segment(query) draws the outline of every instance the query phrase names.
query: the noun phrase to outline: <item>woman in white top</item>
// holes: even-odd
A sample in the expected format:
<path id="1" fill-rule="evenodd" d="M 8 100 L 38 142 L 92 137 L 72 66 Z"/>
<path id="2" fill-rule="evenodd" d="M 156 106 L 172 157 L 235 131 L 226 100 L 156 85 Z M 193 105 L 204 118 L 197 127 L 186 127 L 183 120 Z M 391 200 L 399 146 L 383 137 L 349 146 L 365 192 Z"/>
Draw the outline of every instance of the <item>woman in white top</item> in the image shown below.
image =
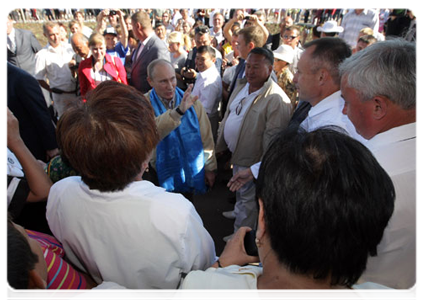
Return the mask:
<path id="1" fill-rule="evenodd" d="M 170 193 L 142 179 L 142 174 L 146 171 L 151 154 L 159 139 L 151 105 L 135 88 L 112 81 L 107 81 L 102 83 L 87 96 L 86 102 L 75 103 L 60 119 L 56 128 L 63 159 L 79 172 L 82 176 L 67 177 L 52 186 L 48 200 L 47 213 L 48 223 L 54 235 L 64 246 L 68 259 L 78 268 L 90 274 L 96 282 L 111 281 L 130 289 L 176 288 L 183 274 L 193 270 L 208 268 L 215 260 L 215 250 L 212 238 L 203 226 L 202 220 L 191 203 L 180 194 Z"/>
<path id="2" fill-rule="evenodd" d="M 258 249 L 258 257 L 248 256 L 244 246 L 244 237 L 250 228 L 242 227 L 228 243 L 218 261 L 206 271 L 194 271 L 188 274 L 181 287 L 188 289 L 225 289 L 247 288 L 254 289 L 328 289 L 351 288 L 384 288 L 376 284 L 356 285 L 366 266 L 368 256 L 377 254 L 376 248 L 382 238 L 384 230 L 392 214 L 394 206 L 395 192 L 392 181 L 368 149 L 359 142 L 334 130 L 322 128 L 313 132 L 291 129 L 281 133 L 273 142 L 264 156 L 256 186 L 259 209 L 258 223 L 255 242 Z M 263 267 L 243 265 L 259 260 Z"/>

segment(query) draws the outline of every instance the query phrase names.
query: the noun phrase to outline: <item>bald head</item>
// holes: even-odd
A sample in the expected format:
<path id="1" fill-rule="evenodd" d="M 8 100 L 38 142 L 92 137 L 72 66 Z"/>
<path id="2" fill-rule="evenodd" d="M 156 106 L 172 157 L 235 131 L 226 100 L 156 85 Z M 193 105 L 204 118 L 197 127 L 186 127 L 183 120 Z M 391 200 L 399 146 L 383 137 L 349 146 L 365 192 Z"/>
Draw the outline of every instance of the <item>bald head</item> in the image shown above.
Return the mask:
<path id="1" fill-rule="evenodd" d="M 71 44 L 74 51 L 80 56 L 86 59 L 89 53 L 88 40 L 82 33 L 76 32 L 78 33 L 73 34 L 71 38 Z"/>

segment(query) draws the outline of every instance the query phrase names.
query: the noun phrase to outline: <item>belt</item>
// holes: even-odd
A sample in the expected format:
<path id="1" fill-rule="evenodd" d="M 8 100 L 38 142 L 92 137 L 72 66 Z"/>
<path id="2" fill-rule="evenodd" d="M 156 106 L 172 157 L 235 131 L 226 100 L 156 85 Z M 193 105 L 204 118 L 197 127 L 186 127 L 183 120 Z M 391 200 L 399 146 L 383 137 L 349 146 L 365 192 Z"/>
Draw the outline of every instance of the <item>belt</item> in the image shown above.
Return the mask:
<path id="1" fill-rule="evenodd" d="M 60 89 L 56 88 L 51 88 L 51 91 L 56 94 L 76 94 L 76 91 L 64 91 Z"/>

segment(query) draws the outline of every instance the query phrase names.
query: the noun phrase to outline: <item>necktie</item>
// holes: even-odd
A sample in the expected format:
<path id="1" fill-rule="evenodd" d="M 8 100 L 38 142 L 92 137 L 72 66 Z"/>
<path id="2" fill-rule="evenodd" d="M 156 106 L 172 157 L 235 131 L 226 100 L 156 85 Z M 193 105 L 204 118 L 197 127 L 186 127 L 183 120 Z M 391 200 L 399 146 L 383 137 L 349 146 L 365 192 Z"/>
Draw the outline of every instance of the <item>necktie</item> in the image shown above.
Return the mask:
<path id="1" fill-rule="evenodd" d="M 144 47 L 144 45 L 141 41 L 138 47 L 136 52 L 136 56 L 134 61 L 137 61 L 139 58 L 140 54 L 142 51 Z"/>
<path id="2" fill-rule="evenodd" d="M 294 126 L 297 127 L 301 124 L 308 115 L 308 113 L 311 107 L 312 107 L 310 103 L 309 102 L 301 101 L 300 102 L 297 108 L 294 112 L 292 116 L 288 126 L 290 127 Z"/>

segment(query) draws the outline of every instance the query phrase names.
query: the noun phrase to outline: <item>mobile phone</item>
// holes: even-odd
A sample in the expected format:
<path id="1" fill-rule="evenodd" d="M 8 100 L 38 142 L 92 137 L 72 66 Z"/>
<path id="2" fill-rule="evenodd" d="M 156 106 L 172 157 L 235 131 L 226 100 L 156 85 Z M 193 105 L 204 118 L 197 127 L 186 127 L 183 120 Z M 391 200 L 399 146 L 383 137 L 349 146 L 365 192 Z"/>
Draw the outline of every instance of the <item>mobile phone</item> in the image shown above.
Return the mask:
<path id="1" fill-rule="evenodd" d="M 255 242 L 256 235 L 256 231 L 254 230 L 250 230 L 252 231 L 247 232 L 244 238 L 244 245 L 246 252 L 249 256 L 258 256 L 258 251 L 257 246 Z"/>

